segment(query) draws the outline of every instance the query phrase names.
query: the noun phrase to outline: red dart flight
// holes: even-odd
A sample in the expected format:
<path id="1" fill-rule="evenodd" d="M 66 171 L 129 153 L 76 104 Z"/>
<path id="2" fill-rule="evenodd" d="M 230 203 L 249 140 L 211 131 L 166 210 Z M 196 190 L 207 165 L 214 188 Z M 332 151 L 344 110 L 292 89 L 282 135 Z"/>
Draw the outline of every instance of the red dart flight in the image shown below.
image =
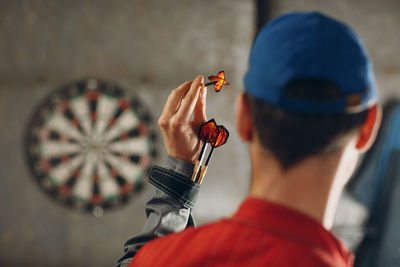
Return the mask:
<path id="1" fill-rule="evenodd" d="M 212 119 L 201 125 L 199 132 L 199 138 L 206 143 L 210 143 L 215 142 L 219 134 L 219 129 L 214 119 Z"/>
<path id="2" fill-rule="evenodd" d="M 220 146 L 226 143 L 227 140 L 229 136 L 229 132 L 224 126 L 220 125 L 218 125 L 218 128 L 219 132 L 217 138 L 216 137 L 215 142 L 211 142 L 211 145 L 215 148 Z"/>
<path id="3" fill-rule="evenodd" d="M 216 81 L 216 83 L 214 85 L 215 92 L 219 92 L 221 89 L 223 85 L 229 85 L 229 83 L 226 79 L 225 81 L 225 76 L 224 71 L 220 71 L 217 75 L 218 76 L 209 76 L 208 79 L 212 81 Z"/>

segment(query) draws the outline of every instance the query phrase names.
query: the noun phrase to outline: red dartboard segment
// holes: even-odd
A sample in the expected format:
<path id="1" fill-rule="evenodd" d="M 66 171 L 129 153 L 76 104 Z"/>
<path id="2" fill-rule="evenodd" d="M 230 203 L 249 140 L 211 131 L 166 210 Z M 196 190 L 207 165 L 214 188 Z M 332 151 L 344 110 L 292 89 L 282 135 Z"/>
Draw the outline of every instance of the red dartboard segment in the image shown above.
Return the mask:
<path id="1" fill-rule="evenodd" d="M 90 115 L 91 115 L 91 119 L 92 121 L 96 121 L 96 112 L 94 111 L 92 111 Z"/>
<path id="2" fill-rule="evenodd" d="M 125 140 L 129 138 L 129 137 L 128 133 L 125 133 L 121 135 L 120 138 L 121 140 Z"/>
<path id="3" fill-rule="evenodd" d="M 137 98 L 132 98 L 128 101 L 122 90 L 113 84 L 94 79 L 87 79 L 66 86 L 52 93 L 48 97 L 37 109 L 33 114 L 27 129 L 26 150 L 27 160 L 33 175 L 44 190 L 56 201 L 60 201 L 71 207 L 82 209 L 88 211 L 110 208 L 125 203 L 136 191 L 149 169 L 150 165 L 150 158 L 155 155 L 155 135 L 154 126 L 147 110 Z"/>
<path id="4" fill-rule="evenodd" d="M 48 159 L 41 159 L 41 166 L 43 170 L 43 171 L 48 172 L 50 170 L 51 166 L 51 165 Z"/>
<path id="5" fill-rule="evenodd" d="M 62 155 L 60 159 L 61 159 L 61 162 L 67 162 L 70 158 L 70 156 L 68 155 Z"/>
<path id="6" fill-rule="evenodd" d="M 113 126 L 116 121 L 116 117 L 112 117 L 109 122 L 108 125 L 109 127 Z"/>
<path id="7" fill-rule="evenodd" d="M 148 132 L 146 124 L 142 122 L 139 126 L 138 128 L 139 128 L 140 135 L 145 136 L 149 135 L 148 134 Z"/>
<path id="8" fill-rule="evenodd" d="M 67 185 L 64 185 L 60 186 L 59 190 L 61 193 L 62 194 L 67 197 L 70 197 L 71 195 L 71 188 Z"/>
<path id="9" fill-rule="evenodd" d="M 79 126 L 79 122 L 77 118 L 75 118 L 70 122 L 76 127 L 78 127 Z"/>
<path id="10" fill-rule="evenodd" d="M 60 104 L 57 106 L 56 110 L 60 112 L 64 112 L 69 106 L 69 101 L 65 100 L 67 101 L 64 101 Z"/>
<path id="11" fill-rule="evenodd" d="M 80 170 L 79 169 L 75 169 L 72 175 L 73 178 L 75 178 L 79 176 L 80 172 Z"/>
<path id="12" fill-rule="evenodd" d="M 146 166 L 148 166 L 150 161 L 150 157 L 146 155 L 147 156 L 143 156 L 140 158 L 139 165 L 143 168 Z"/>
<path id="13" fill-rule="evenodd" d="M 95 90 L 89 90 L 91 91 L 87 91 L 85 94 L 86 98 L 90 101 L 97 102 L 97 100 L 100 94 L 99 91 Z"/>
<path id="14" fill-rule="evenodd" d="M 128 108 L 129 107 L 129 103 L 125 100 L 123 99 L 119 99 L 119 108 L 122 110 L 124 110 Z"/>
<path id="15" fill-rule="evenodd" d="M 110 169 L 110 173 L 112 177 L 117 177 L 118 175 L 118 171 L 114 169 L 111 167 Z"/>
<path id="16" fill-rule="evenodd" d="M 93 204 L 97 205 L 103 202 L 104 201 L 101 195 L 93 194 L 92 197 L 91 202 L 90 200 L 91 204 Z"/>

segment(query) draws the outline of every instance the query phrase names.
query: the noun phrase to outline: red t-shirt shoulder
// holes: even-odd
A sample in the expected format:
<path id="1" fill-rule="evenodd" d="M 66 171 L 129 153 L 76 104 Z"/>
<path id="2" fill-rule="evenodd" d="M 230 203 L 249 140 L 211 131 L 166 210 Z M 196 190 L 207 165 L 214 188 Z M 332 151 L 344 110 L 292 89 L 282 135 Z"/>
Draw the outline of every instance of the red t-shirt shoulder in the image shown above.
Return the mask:
<path id="1" fill-rule="evenodd" d="M 344 267 L 352 266 L 353 257 L 336 238 L 316 221 L 306 215 L 281 205 L 254 198 L 247 198 L 233 217 L 197 228 L 189 228 L 182 232 L 157 239 L 145 245 L 135 257 L 130 266 L 267 266 L 286 266 L 311 267 L 315 266 L 328 267 Z"/>

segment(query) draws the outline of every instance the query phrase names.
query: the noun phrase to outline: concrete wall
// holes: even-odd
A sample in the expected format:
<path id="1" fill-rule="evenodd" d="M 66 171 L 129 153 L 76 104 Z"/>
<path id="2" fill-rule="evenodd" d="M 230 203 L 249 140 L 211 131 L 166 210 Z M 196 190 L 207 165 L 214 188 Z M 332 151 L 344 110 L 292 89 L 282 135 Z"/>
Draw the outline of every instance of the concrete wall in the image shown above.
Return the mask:
<path id="1" fill-rule="evenodd" d="M 242 90 L 242 77 L 246 70 L 248 53 L 253 37 L 255 8 L 251 0 L 159 1 L 154 0 L 114 1 L 45 1 L 1 0 L 0 5 L 0 249 L 0 266 L 19 266 L 26 264 L 33 266 L 111 266 L 120 255 L 123 243 L 129 235 L 139 231 L 145 220 L 143 209 L 145 201 L 152 195 L 153 189 L 147 184 L 141 193 L 122 208 L 110 211 L 100 218 L 67 209 L 51 200 L 39 190 L 28 169 L 23 157 L 23 136 L 28 118 L 40 100 L 62 84 L 84 77 L 93 76 L 115 81 L 132 92 L 137 92 L 145 104 L 150 107 L 154 118 L 158 118 L 169 91 L 185 80 L 192 79 L 198 74 L 208 75 L 224 69 L 231 84 L 218 96 L 210 91 L 208 95 L 208 117 L 213 117 L 228 128 L 232 134 L 227 145 L 215 152 L 194 213 L 199 222 L 203 223 L 232 213 L 245 195 L 248 187 L 249 167 L 246 147 L 240 142 L 235 130 L 233 106 L 236 93 Z M 286 11 L 319 9 L 351 24 L 364 40 L 374 60 L 378 84 L 384 99 L 400 95 L 398 86 L 400 77 L 400 36 L 397 31 L 400 26 L 400 2 L 395 0 L 365 1 L 273 0 L 272 5 L 272 18 Z M 160 143 L 159 147 L 160 155 L 155 162 L 162 163 L 166 155 Z"/>
<path id="2" fill-rule="evenodd" d="M 0 220 L 0 266 L 112 266 L 121 253 L 123 244 L 129 235 L 141 230 L 145 220 L 144 203 L 153 193 L 151 186 L 146 185 L 141 193 L 122 208 L 109 211 L 100 218 L 65 208 L 47 197 L 38 187 L 32 178 L 23 157 L 23 133 L 32 111 L 47 94 L 64 83 L 89 76 L 113 80 L 131 92 L 136 91 L 151 111 L 156 122 L 168 93 L 185 80 L 193 79 L 197 74 L 211 75 L 224 68 L 231 85 L 218 96 L 211 91 L 208 95 L 208 116 L 225 125 L 231 132 L 231 138 L 228 144 L 214 154 L 195 213 L 201 223 L 233 212 L 246 192 L 248 185 L 248 162 L 240 156 L 246 153 L 244 145 L 239 144 L 234 126 L 233 105 L 235 93 L 243 89 L 241 79 L 244 73 L 253 32 L 253 1 L 214 0 L 210 1 L 151 1 L 147 0 L 123 1 L 2 1 L 0 3 Z M 162 162 L 166 155 L 160 143 L 158 148 L 161 153 L 156 162 Z M 224 169 L 225 178 L 216 175 Z"/>

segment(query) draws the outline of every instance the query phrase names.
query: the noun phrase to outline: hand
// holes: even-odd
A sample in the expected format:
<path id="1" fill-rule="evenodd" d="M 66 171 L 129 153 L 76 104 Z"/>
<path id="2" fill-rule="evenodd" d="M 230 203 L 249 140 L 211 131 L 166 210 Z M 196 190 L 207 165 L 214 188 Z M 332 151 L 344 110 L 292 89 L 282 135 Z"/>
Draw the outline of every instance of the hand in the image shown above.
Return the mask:
<path id="1" fill-rule="evenodd" d="M 167 100 L 162 113 L 158 121 L 163 137 L 167 152 L 171 156 L 186 161 L 195 163 L 200 152 L 202 143 L 198 136 L 198 131 L 201 125 L 207 121 L 206 116 L 206 96 L 207 88 L 202 88 L 201 84 L 204 80 L 203 76 L 199 76 L 193 81 L 187 81 L 171 92 Z M 192 113 L 193 115 L 193 120 L 190 120 Z"/>

